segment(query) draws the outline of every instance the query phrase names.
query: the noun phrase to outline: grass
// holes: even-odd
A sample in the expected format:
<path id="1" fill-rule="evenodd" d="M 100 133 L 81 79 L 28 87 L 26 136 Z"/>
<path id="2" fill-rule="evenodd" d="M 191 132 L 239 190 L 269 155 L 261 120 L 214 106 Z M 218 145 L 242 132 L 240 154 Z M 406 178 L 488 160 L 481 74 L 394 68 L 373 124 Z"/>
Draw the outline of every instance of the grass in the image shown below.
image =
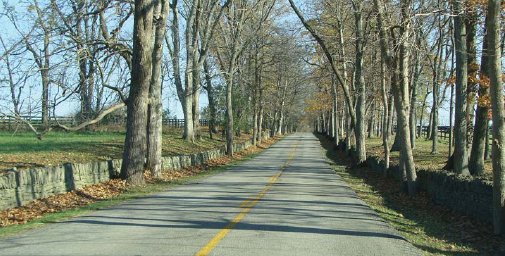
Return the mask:
<path id="1" fill-rule="evenodd" d="M 479 255 L 477 250 L 469 246 L 452 241 L 445 234 L 449 225 L 430 213 L 424 212 L 420 212 L 415 209 L 405 208 L 390 199 L 386 193 L 382 193 L 376 190 L 376 186 L 368 184 L 367 181 L 355 172 L 349 172 L 341 168 L 335 168 L 336 171 L 344 180 L 359 196 L 363 200 L 387 222 L 397 230 L 412 244 L 422 250 L 428 255 Z"/>
<path id="2" fill-rule="evenodd" d="M 364 201 L 413 245 L 424 251 L 425 255 L 499 255 L 495 252 L 505 250 L 505 237 L 494 236 L 490 225 L 476 221 L 454 212 L 447 208 L 434 204 L 426 193 L 421 192 L 414 198 L 408 197 L 402 190 L 402 184 L 390 177 L 385 177 L 379 173 L 363 168 L 345 168 L 350 162 L 345 162 L 345 156 L 333 150 L 332 143 L 322 139 L 322 144 L 327 150 L 327 157 L 332 160 L 331 164 L 333 168 L 342 178 L 358 195 Z"/>
<path id="3" fill-rule="evenodd" d="M 415 148 L 413 151 L 416 168 L 430 170 L 442 170 L 448 160 L 449 150 L 448 140 L 440 139 L 438 141 L 438 154 L 431 154 L 432 142 L 423 138 L 417 138 Z M 373 156 L 384 157 L 382 142 L 382 138 L 367 138 L 366 142 L 367 154 Z M 485 161 L 485 179 L 492 179 L 492 164 L 490 159 Z M 391 152 L 391 164 L 398 164 L 399 152 Z"/>
<path id="4" fill-rule="evenodd" d="M 68 162 L 75 162 L 80 163 L 92 160 L 104 160 L 119 157 L 125 134 L 119 133 L 73 133 L 55 132 L 47 134 L 43 140 L 38 140 L 30 133 L 13 134 L 2 132 L 0 138 L 0 169 L 4 169 L 14 167 L 23 168 L 43 166 L 51 165 Z"/>
<path id="5" fill-rule="evenodd" d="M 78 163 L 82 163 L 100 160 L 116 159 L 121 158 L 124 140 L 125 132 L 53 132 L 49 133 L 41 140 L 37 140 L 32 133 L 16 133 L 0 132 L 0 170 L 16 167 L 19 169 L 55 165 L 69 162 Z M 214 139 L 210 139 L 208 133 L 203 131 L 200 137 L 193 143 L 189 143 L 181 138 L 182 131 L 179 129 L 164 129 L 163 140 L 163 155 L 166 156 L 181 154 L 195 153 L 219 147 L 224 146 L 225 142 L 217 134 Z M 248 139 L 247 134 L 235 139 L 241 141 Z"/>
<path id="6" fill-rule="evenodd" d="M 198 172 L 191 176 L 179 178 L 172 180 L 157 180 L 149 183 L 143 186 L 130 187 L 118 196 L 108 199 L 97 201 L 87 205 L 54 213 L 45 214 L 39 218 L 30 221 L 25 224 L 13 225 L 0 228 L 0 238 L 9 236 L 40 227 L 46 224 L 58 222 L 74 217 L 89 213 L 97 210 L 114 206 L 129 200 L 140 198 L 151 194 L 165 191 L 176 186 L 186 184 L 227 170 L 231 167 L 249 159 L 253 158 L 259 154 L 262 150 L 258 151 L 250 151 L 251 153 L 234 158 L 229 162 L 224 165 L 219 165 L 210 167 L 201 172 Z"/>

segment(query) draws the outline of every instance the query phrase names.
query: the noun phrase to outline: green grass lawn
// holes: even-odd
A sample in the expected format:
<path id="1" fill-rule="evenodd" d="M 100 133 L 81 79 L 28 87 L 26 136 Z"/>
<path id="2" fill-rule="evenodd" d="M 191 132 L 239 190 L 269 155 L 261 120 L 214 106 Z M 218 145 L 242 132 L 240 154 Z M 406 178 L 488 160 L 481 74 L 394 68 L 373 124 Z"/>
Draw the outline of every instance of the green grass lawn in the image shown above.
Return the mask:
<path id="1" fill-rule="evenodd" d="M 93 160 L 104 160 L 119 157 L 124 139 L 124 133 L 97 133 L 53 132 L 49 133 L 41 140 L 37 140 L 32 133 L 21 133 L 13 134 L 5 132 L 0 132 L 0 169 L 4 169 L 13 167 L 24 168 L 51 165 L 68 162 L 74 162 L 81 163 Z"/>
<path id="2" fill-rule="evenodd" d="M 45 135 L 42 140 L 37 140 L 33 133 L 16 133 L 0 132 L 0 170 L 16 167 L 21 169 L 26 168 L 61 164 L 67 162 L 82 163 L 99 160 L 117 159 L 121 159 L 125 133 L 123 132 L 51 132 Z M 198 139 L 193 143 L 188 143 L 182 139 L 182 133 L 181 129 L 165 129 L 163 136 L 163 155 L 166 156 L 180 154 L 194 153 L 215 148 L 225 144 L 220 135 L 215 135 L 214 139 L 210 139 L 208 133 L 202 131 Z M 243 141 L 249 138 L 246 134 L 236 140 Z"/>

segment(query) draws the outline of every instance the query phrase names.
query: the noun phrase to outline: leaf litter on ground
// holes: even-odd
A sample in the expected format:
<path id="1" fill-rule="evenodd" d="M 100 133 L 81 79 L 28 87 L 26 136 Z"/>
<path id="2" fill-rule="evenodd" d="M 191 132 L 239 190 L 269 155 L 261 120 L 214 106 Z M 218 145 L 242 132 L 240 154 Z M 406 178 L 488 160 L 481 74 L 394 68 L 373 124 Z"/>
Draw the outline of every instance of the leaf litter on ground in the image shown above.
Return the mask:
<path id="1" fill-rule="evenodd" d="M 118 179 L 112 179 L 102 183 L 86 186 L 81 189 L 72 191 L 66 193 L 50 196 L 46 198 L 35 200 L 23 206 L 0 211 L 0 227 L 24 224 L 30 221 L 40 218 L 46 214 L 60 212 L 88 205 L 95 202 L 115 198 L 132 188 L 125 181 Z M 232 157 L 226 156 L 211 160 L 207 164 L 178 170 L 163 170 L 161 179 L 156 179 L 151 176 L 149 172 L 145 172 L 146 185 L 152 184 L 160 181 L 174 181 L 197 175 L 211 169 L 227 165 L 235 161 L 240 160 L 250 155 L 258 153 L 274 144 L 279 138 L 277 137 L 266 140 L 264 140 L 262 144 L 255 147 L 250 147 L 244 151 L 238 152 Z"/>

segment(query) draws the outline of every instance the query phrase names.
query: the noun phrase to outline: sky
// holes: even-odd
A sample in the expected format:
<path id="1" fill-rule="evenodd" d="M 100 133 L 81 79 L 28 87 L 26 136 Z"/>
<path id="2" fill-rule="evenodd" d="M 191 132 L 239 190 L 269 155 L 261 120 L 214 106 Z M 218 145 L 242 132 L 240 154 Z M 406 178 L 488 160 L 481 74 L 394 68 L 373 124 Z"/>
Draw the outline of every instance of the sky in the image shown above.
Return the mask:
<path id="1" fill-rule="evenodd" d="M 177 96 L 175 87 L 173 83 L 167 80 L 164 85 L 163 98 L 164 109 L 169 109 L 171 116 L 175 116 L 178 118 L 183 118 L 181 104 Z M 65 116 L 74 114 L 78 109 L 78 99 L 73 99 L 58 105 L 55 111 L 57 116 Z M 303 27 L 294 14 L 291 12 L 284 17 L 281 17 L 278 22 L 281 23 L 286 23 L 286 26 L 294 27 L 297 30 L 303 31 Z M 440 110 L 440 125 L 449 125 L 449 104 L 447 99 L 447 101 Z M 3 27 L 5 37 L 16 34 L 16 32 L 8 22 L 1 21 L 4 25 Z M 208 101 L 205 90 L 203 90 L 200 99 L 200 108 L 203 109 L 208 105 Z M 302 10 L 303 12 L 303 6 L 308 3 L 301 0 L 295 1 Z M 40 86 L 33 86 L 34 94 L 37 95 L 37 90 L 39 90 Z M 8 0 L 9 3 L 16 4 L 19 9 L 18 1 Z M 281 4 L 288 5 L 287 0 L 283 0 Z M 5 94 L 5 90 L 0 88 L 0 94 Z M 428 99 L 428 105 L 432 105 L 430 99 Z M 1 48 L 0 53 L 4 50 Z M 35 78 L 34 83 L 37 83 Z M 449 99 L 449 94 L 446 98 Z"/>

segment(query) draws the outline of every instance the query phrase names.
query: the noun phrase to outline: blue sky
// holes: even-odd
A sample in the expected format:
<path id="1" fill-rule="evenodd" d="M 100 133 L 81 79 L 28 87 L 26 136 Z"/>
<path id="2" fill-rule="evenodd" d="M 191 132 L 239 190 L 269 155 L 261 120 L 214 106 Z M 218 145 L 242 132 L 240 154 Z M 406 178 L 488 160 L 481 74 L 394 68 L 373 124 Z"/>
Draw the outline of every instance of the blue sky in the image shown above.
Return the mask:
<path id="1" fill-rule="evenodd" d="M 170 109 L 171 115 L 175 115 L 179 118 L 183 118 L 181 105 L 176 94 L 175 86 L 171 82 L 167 81 L 164 88 L 163 97 L 164 108 Z M 70 115 L 76 112 L 78 108 L 78 101 L 75 97 L 74 99 L 61 104 L 56 109 L 56 115 Z M 279 19 L 279 23 L 286 23 L 286 26 L 294 27 L 298 29 L 302 29 L 302 26 L 294 14 L 290 13 L 290 14 Z M 440 113 L 440 121 L 441 125 L 448 125 L 449 106 L 448 101 L 442 106 Z M 12 27 L 9 22 L 5 22 L 4 18 L 0 19 L 3 25 L 4 35 L 3 33 L 4 39 L 17 33 Z M 209 104 L 204 90 L 202 90 L 202 94 L 200 98 L 200 108 L 204 108 Z M 22 8 L 22 4 L 20 5 L 18 1 L 8 0 L 8 3 L 15 4 L 17 8 Z M 38 95 L 37 91 L 41 87 L 36 85 L 33 88 L 33 94 Z M 297 0 L 297 5 L 303 9 L 304 1 L 300 0 Z M 5 96 L 6 91 L 0 87 L 0 95 Z M 288 5 L 287 0 L 282 0 L 281 4 Z M 35 74 L 33 83 L 38 83 Z M 449 99 L 449 94 L 446 98 Z M 4 50 L 2 49 L 0 53 Z"/>

